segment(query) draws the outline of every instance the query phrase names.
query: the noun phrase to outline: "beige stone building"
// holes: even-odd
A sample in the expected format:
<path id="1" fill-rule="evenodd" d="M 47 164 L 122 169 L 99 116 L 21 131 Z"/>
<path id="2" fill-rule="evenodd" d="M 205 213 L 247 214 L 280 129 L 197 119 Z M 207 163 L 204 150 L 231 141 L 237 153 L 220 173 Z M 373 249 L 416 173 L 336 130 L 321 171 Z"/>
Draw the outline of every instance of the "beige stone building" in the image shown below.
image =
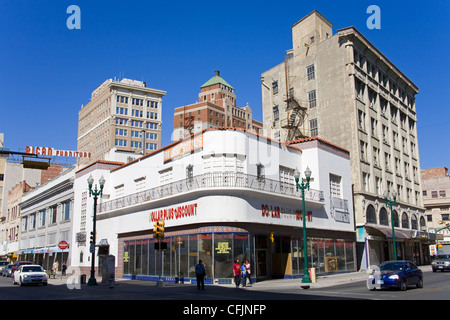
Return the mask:
<path id="1" fill-rule="evenodd" d="M 91 152 L 91 158 L 79 158 L 77 165 L 83 166 L 98 160 L 115 160 L 126 161 L 127 154 L 145 154 L 161 147 L 162 99 L 166 92 L 161 90 L 148 88 L 145 82 L 125 78 L 120 81 L 108 79 L 92 92 L 91 101 L 79 111 L 77 152 Z M 117 159 L 119 153 L 123 159 Z"/>
<path id="2" fill-rule="evenodd" d="M 432 241 L 427 233 L 421 194 L 420 167 L 416 124 L 417 120 L 415 97 L 418 92 L 418 87 L 357 30 L 353 27 L 342 28 L 333 35 L 332 24 L 316 10 L 292 25 L 292 48 L 286 51 L 285 60 L 262 74 L 263 125 L 267 135 L 281 141 L 288 141 L 317 136 L 350 150 L 356 226 L 360 267 L 364 268 L 393 258 L 392 224 L 394 224 L 398 258 L 410 259 L 420 263 L 428 262 L 428 244 Z M 383 197 L 384 192 L 391 194 L 397 192 L 397 205 L 393 207 L 393 219 Z"/>
<path id="3" fill-rule="evenodd" d="M 219 71 L 215 71 L 215 75 L 200 87 L 200 92 L 196 103 L 176 108 L 174 114 L 174 125 L 173 140 L 179 140 L 189 135 L 189 134 L 198 132 L 208 128 L 217 127 L 231 127 L 240 128 L 259 133 L 263 126 L 262 122 L 253 119 L 252 110 L 248 104 L 241 108 L 237 106 L 236 100 L 235 89 L 221 77 Z"/>
<path id="4" fill-rule="evenodd" d="M 444 229 L 444 228 L 450 225 L 450 177 L 448 173 L 448 168 L 444 167 L 438 167 L 440 168 L 421 169 L 421 176 L 423 191 L 423 199 L 426 210 L 426 219 L 428 227 L 434 230 L 440 230 L 438 233 L 438 242 L 442 245 L 445 252 L 450 253 L 450 228 Z"/>

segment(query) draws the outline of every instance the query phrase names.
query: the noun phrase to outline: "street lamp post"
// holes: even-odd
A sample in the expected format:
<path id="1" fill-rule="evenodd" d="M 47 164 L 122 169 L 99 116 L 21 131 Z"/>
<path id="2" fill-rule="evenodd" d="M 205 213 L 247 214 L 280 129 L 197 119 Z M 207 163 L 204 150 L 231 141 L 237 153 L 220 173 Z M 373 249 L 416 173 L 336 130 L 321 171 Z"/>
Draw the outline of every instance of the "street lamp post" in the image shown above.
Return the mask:
<path id="1" fill-rule="evenodd" d="M 99 181 L 100 188 L 101 189 L 97 190 L 97 185 L 95 185 L 95 189 L 93 191 L 92 186 L 94 182 L 92 175 L 88 178 L 89 196 L 94 196 L 93 218 L 93 222 L 92 241 L 90 247 L 90 251 L 92 255 L 91 260 L 91 266 L 90 277 L 88 281 L 88 286 L 94 286 L 98 284 L 95 278 L 95 254 L 96 232 L 96 224 L 97 202 L 97 198 L 102 196 L 102 192 L 105 182 L 103 175 Z"/>
<path id="2" fill-rule="evenodd" d="M 392 207 L 397 204 L 396 201 L 397 194 L 394 190 L 392 193 L 393 199 L 392 201 L 388 196 L 388 192 L 385 192 L 384 194 L 384 198 L 387 206 L 388 205 L 390 208 L 391 217 L 392 231 L 393 244 L 394 254 L 394 260 L 397 260 L 397 250 L 395 237 L 394 220 L 393 211 Z"/>
<path id="3" fill-rule="evenodd" d="M 300 176 L 300 172 L 296 169 L 294 173 L 296 184 L 296 188 L 297 192 L 300 188 L 302 195 L 302 209 L 303 231 L 303 239 L 304 245 L 303 243 L 304 259 L 304 275 L 302 279 L 302 283 L 311 283 L 311 279 L 309 275 L 308 269 L 307 258 L 307 249 L 306 226 L 306 218 L 305 213 L 306 215 L 305 202 L 305 189 L 309 190 L 309 185 L 311 174 L 310 168 L 305 169 L 306 184 L 303 180 L 299 185 Z"/>

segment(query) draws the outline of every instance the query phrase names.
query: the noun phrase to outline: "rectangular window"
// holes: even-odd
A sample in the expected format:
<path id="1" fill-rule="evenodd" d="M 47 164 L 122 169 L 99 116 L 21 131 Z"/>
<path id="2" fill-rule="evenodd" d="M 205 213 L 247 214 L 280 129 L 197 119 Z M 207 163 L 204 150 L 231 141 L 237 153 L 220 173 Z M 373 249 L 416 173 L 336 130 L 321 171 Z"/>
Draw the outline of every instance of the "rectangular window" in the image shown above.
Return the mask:
<path id="1" fill-rule="evenodd" d="M 314 64 L 307 66 L 307 79 L 308 81 L 311 80 L 315 79 L 315 69 Z"/>
<path id="2" fill-rule="evenodd" d="M 318 136 L 318 128 L 317 119 L 312 119 L 314 120 L 310 120 L 310 135 L 311 137 L 316 136 Z"/>
<path id="3" fill-rule="evenodd" d="M 274 121 L 278 121 L 279 119 L 279 111 L 278 106 L 274 106 L 273 109 L 273 115 Z"/>
<path id="4" fill-rule="evenodd" d="M 70 219 L 70 201 L 66 201 L 63 205 L 63 211 L 64 209 L 63 216 L 63 220 L 67 221 L 68 220 Z"/>
<path id="5" fill-rule="evenodd" d="M 330 174 L 330 189 L 331 197 L 337 198 L 341 198 L 341 177 L 333 174 Z"/>
<path id="6" fill-rule="evenodd" d="M 309 107 L 312 108 L 316 107 L 316 90 L 311 90 L 313 91 L 308 92 L 308 95 Z"/>
<path id="7" fill-rule="evenodd" d="M 277 94 L 278 92 L 278 83 L 277 81 L 273 81 L 272 83 L 272 87 L 273 95 Z"/>

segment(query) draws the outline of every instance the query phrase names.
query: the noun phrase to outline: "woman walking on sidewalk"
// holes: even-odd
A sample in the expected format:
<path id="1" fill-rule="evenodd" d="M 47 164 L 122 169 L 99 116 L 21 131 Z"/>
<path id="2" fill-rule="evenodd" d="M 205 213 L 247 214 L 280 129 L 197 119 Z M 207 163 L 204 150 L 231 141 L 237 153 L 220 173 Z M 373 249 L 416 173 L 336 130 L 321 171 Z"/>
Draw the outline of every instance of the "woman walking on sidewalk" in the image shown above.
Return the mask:
<path id="1" fill-rule="evenodd" d="M 237 288 L 238 288 L 240 283 L 241 271 L 239 261 L 240 260 L 236 259 L 233 265 L 233 271 L 234 279 L 236 287 Z"/>

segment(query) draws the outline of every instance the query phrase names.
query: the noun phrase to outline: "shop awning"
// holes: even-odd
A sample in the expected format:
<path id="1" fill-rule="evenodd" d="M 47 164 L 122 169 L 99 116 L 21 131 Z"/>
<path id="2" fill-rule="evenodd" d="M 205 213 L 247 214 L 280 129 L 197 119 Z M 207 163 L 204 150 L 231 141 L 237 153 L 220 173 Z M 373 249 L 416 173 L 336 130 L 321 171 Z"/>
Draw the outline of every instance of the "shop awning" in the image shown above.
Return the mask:
<path id="1" fill-rule="evenodd" d="M 50 253 L 69 252 L 69 249 L 60 250 L 58 246 L 55 246 L 53 247 L 39 248 L 35 249 L 31 249 L 16 251 L 15 253 L 16 255 L 21 254 L 37 254 Z"/>
<path id="2" fill-rule="evenodd" d="M 394 229 L 396 239 L 415 239 L 430 240 L 434 241 L 436 237 L 435 234 L 422 231 L 414 230 L 402 230 Z M 370 235 L 377 236 L 381 236 L 387 238 L 392 239 L 392 228 L 386 227 L 371 226 L 365 225 L 366 232 Z"/>

